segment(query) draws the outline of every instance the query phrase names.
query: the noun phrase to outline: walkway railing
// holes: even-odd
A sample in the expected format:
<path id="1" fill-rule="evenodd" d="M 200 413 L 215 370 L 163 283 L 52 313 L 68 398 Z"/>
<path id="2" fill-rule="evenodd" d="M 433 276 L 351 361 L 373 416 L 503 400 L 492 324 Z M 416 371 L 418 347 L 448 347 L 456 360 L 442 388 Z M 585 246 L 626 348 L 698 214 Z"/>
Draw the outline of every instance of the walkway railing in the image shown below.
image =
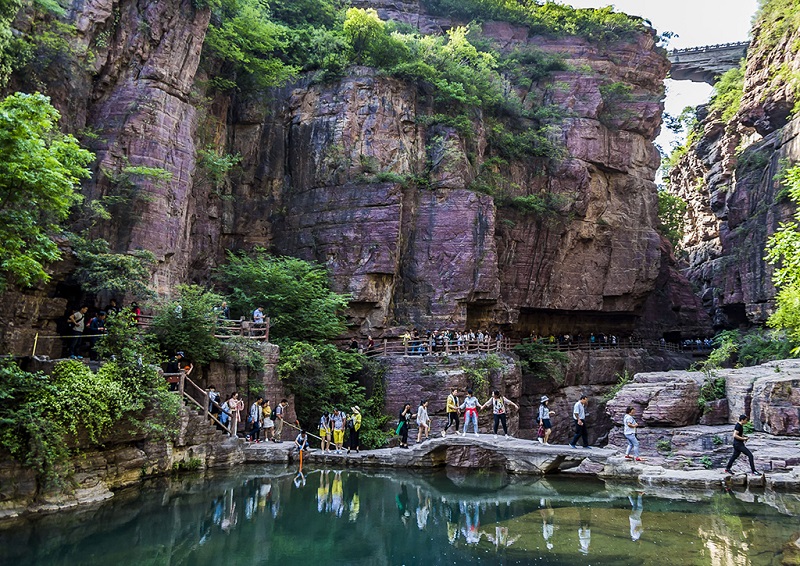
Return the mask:
<path id="1" fill-rule="evenodd" d="M 463 341 L 459 343 L 453 340 L 431 346 L 428 341 L 420 340 L 409 340 L 401 338 L 387 338 L 373 347 L 361 350 L 366 356 L 373 357 L 396 356 L 455 355 L 512 351 L 516 345 L 527 343 L 531 343 L 531 339 L 510 339 L 505 337 L 499 340 L 495 339 L 488 341 Z M 562 352 L 583 351 L 595 351 L 625 349 L 639 349 L 658 350 L 676 352 L 705 352 L 709 350 L 696 350 L 692 348 L 684 348 L 679 344 L 667 342 L 635 340 L 623 340 L 616 343 L 591 342 L 587 341 L 575 342 L 551 342 L 546 339 L 539 339 L 538 343 Z"/>
<path id="2" fill-rule="evenodd" d="M 237 436 L 239 411 L 231 411 L 227 425 L 221 422 L 216 415 L 222 414 L 225 410 L 215 401 L 211 401 L 207 390 L 203 389 L 190 379 L 183 370 L 177 373 L 164 373 L 163 376 L 168 383 L 173 384 L 177 384 L 177 391 L 181 397 L 203 410 L 205 419 L 210 419 L 218 425 L 231 436 Z M 210 406 L 216 407 L 219 412 L 215 414 L 208 410 Z M 197 401 L 199 397 L 202 401 Z"/>

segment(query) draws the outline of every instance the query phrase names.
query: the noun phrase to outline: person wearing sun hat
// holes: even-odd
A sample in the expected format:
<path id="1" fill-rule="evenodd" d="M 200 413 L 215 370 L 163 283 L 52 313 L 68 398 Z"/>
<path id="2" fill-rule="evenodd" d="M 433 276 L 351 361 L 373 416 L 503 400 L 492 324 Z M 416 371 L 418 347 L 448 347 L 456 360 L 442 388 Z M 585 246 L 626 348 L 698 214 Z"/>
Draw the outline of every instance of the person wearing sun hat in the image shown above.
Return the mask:
<path id="1" fill-rule="evenodd" d="M 359 406 L 355 405 L 351 407 L 351 415 L 349 420 L 352 425 L 349 429 L 349 443 L 347 453 L 350 453 L 351 449 L 355 449 L 358 454 L 359 450 L 359 432 L 362 422 L 362 417 Z"/>
<path id="2" fill-rule="evenodd" d="M 550 419 L 550 416 L 555 413 L 551 412 L 548 405 L 549 397 L 545 395 L 542 395 L 538 415 L 538 423 L 543 432 L 543 436 L 538 437 L 538 441 L 545 445 L 549 445 L 549 437 L 552 431 L 552 427 Z"/>

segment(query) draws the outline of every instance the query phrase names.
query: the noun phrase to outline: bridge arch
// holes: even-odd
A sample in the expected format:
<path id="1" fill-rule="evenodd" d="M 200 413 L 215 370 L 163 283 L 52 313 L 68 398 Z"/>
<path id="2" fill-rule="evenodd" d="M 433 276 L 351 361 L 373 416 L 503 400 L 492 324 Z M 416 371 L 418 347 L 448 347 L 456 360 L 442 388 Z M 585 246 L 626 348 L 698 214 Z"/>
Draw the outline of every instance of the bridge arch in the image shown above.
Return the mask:
<path id="1" fill-rule="evenodd" d="M 703 82 L 713 85 L 717 78 L 728 70 L 738 67 L 742 58 L 746 56 L 749 42 L 738 42 L 732 43 L 720 44 L 672 50 L 667 54 L 672 65 L 670 73 L 670 77 L 675 80 L 687 80 L 695 82 Z"/>

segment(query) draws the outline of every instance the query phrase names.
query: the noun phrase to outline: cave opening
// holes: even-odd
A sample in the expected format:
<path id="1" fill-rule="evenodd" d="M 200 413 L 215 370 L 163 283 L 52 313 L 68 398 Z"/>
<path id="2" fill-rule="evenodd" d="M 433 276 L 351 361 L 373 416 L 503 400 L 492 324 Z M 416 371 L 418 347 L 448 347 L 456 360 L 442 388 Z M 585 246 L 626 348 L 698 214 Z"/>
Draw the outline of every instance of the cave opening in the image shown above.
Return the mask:
<path id="1" fill-rule="evenodd" d="M 727 320 L 727 328 L 735 328 L 750 327 L 751 323 L 748 317 L 745 304 L 741 303 L 732 303 L 734 304 L 723 305 L 722 310 Z"/>
<path id="2" fill-rule="evenodd" d="M 580 337 L 588 338 L 592 333 L 614 335 L 620 338 L 631 336 L 639 319 L 638 315 L 630 312 L 616 312 L 580 311 L 524 308 L 520 310 L 518 322 L 509 329 L 508 334 L 520 337 L 525 337 L 535 334 L 541 336 L 569 334 L 575 338 Z"/>

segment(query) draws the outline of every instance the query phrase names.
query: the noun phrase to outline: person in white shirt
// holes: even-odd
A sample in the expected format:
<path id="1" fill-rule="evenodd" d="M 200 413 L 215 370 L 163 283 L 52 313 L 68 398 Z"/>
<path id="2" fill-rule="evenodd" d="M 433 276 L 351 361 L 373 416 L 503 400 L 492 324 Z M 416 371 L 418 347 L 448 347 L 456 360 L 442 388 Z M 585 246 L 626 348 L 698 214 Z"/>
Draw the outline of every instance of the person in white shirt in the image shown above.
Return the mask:
<path id="1" fill-rule="evenodd" d="M 506 406 L 509 405 L 518 410 L 519 406 L 500 394 L 499 390 L 494 390 L 491 398 L 481 406 L 481 409 L 485 408 L 490 404 L 492 404 L 494 420 L 494 437 L 497 438 L 498 426 L 501 422 L 502 424 L 505 436 L 508 437 L 507 420 Z"/>
<path id="2" fill-rule="evenodd" d="M 588 402 L 588 399 L 586 395 L 582 395 L 579 400 L 575 404 L 573 410 L 573 417 L 576 432 L 570 444 L 571 448 L 576 448 L 577 441 L 582 438 L 583 446 L 585 448 L 590 449 L 585 421 L 585 407 Z"/>
<path id="3" fill-rule="evenodd" d="M 431 420 L 429 417 L 427 409 L 428 405 L 428 399 L 422 401 L 418 408 L 416 420 L 418 427 L 418 432 L 417 443 L 420 443 L 422 438 L 422 434 L 425 433 L 425 439 L 429 439 L 430 424 Z"/>
<path id="4" fill-rule="evenodd" d="M 641 461 L 639 450 L 639 443 L 636 437 L 636 430 L 639 426 L 634 417 L 633 416 L 634 409 L 631 405 L 626 408 L 626 413 L 623 419 L 624 435 L 628 442 L 628 445 L 626 449 L 625 458 L 628 459 L 635 458 L 636 461 Z M 634 455 L 633 457 L 630 454 L 631 449 L 633 449 Z"/>

